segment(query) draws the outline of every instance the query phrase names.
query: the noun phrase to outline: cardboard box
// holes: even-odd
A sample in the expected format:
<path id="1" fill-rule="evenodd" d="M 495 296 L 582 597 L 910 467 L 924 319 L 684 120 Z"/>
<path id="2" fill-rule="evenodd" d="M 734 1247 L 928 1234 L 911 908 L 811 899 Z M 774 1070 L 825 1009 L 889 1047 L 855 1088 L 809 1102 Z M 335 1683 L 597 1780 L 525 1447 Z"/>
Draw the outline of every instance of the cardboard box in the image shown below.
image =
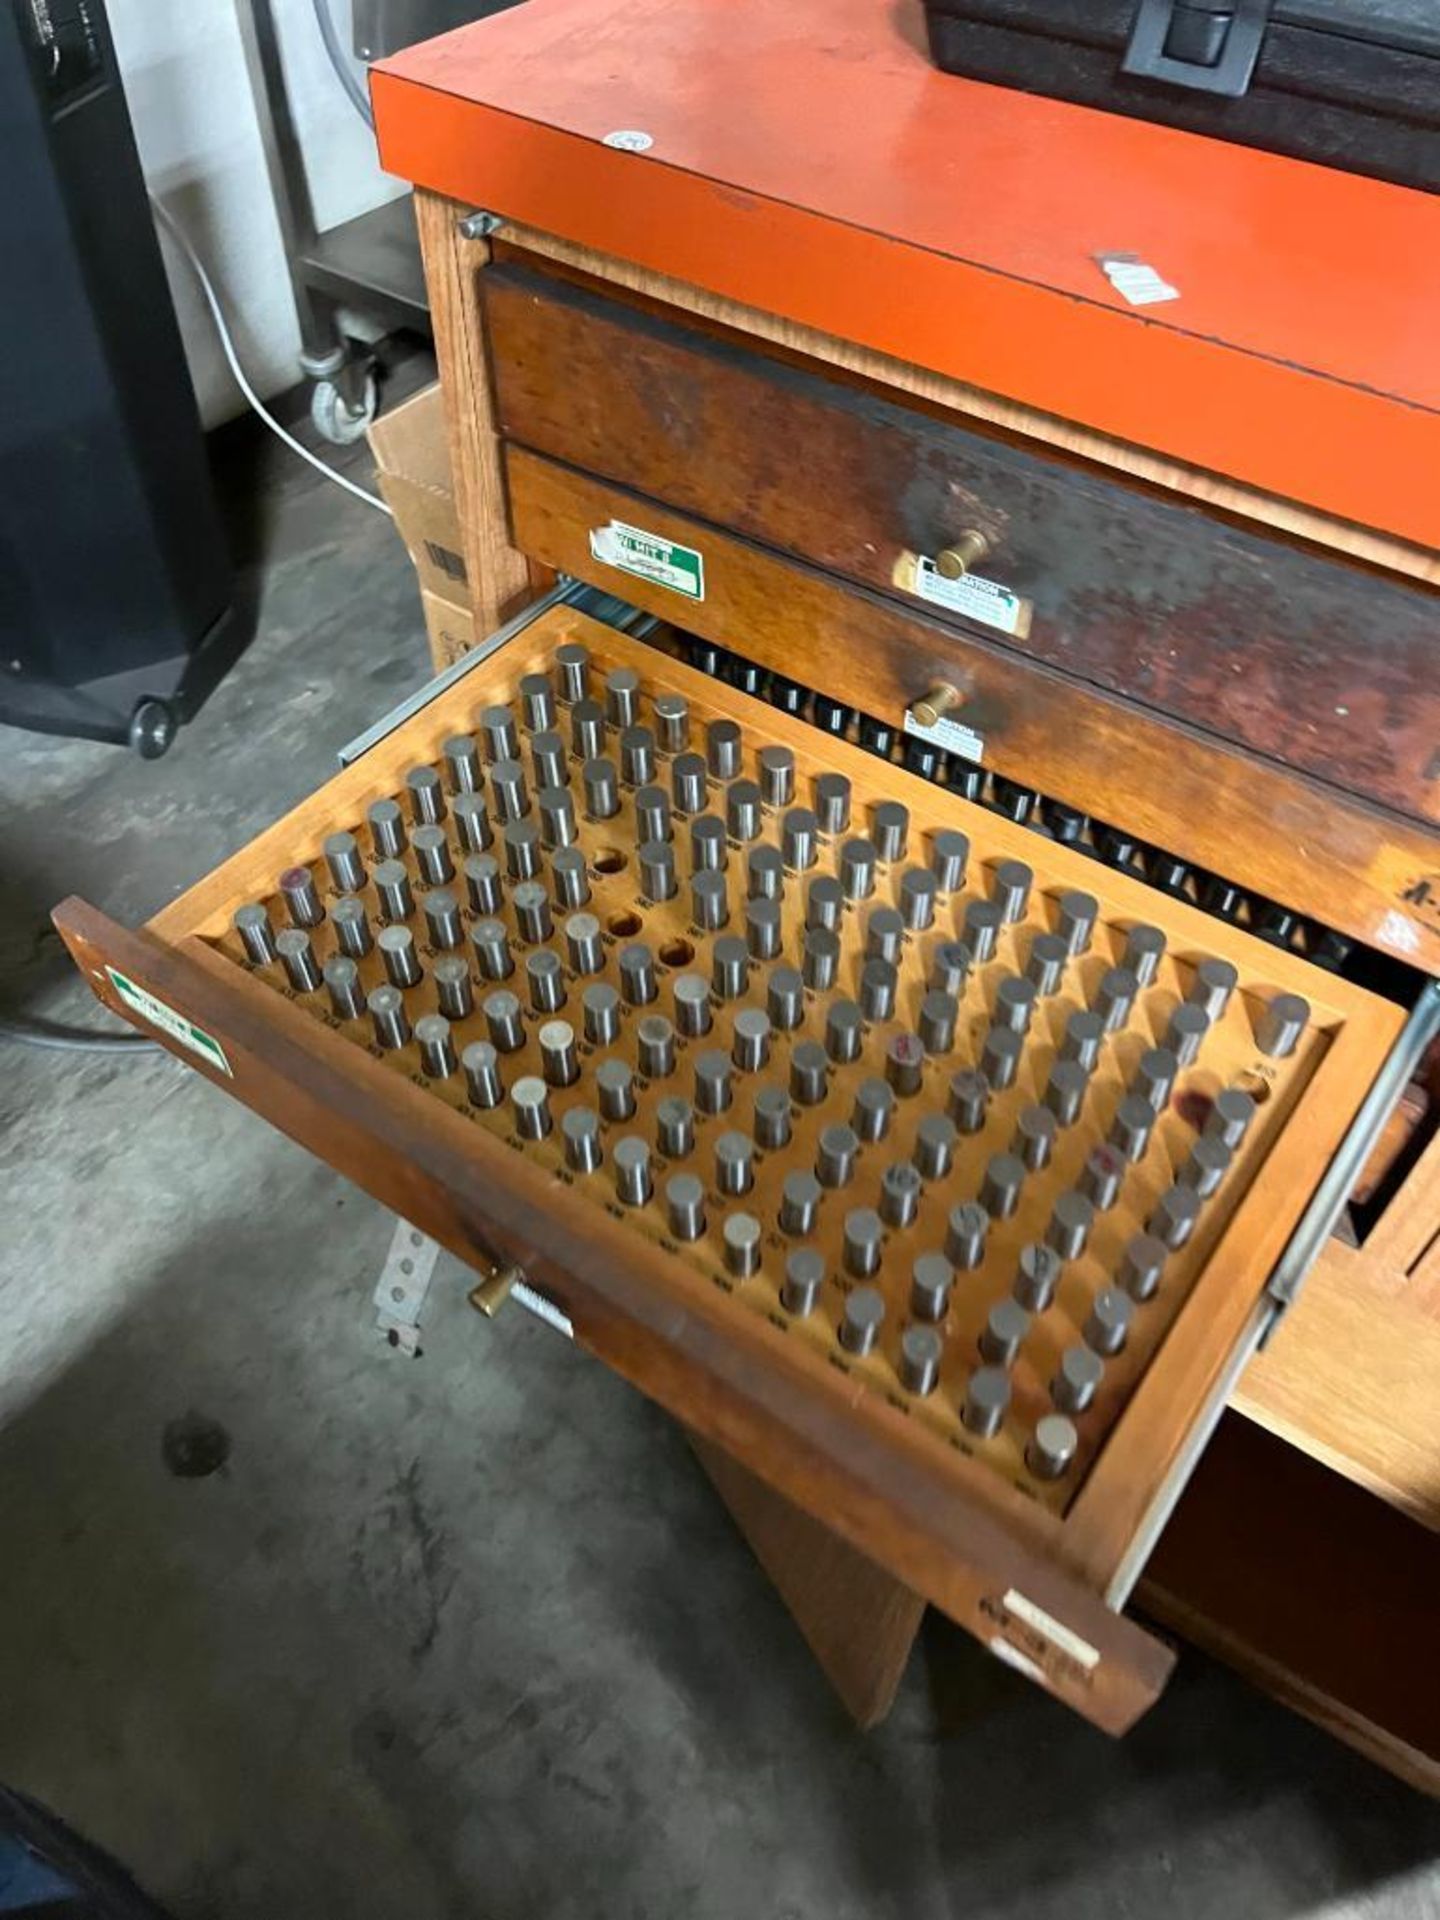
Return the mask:
<path id="1" fill-rule="evenodd" d="M 474 646 L 475 636 L 473 616 L 468 606 L 461 606 L 431 591 L 422 589 L 421 597 L 425 623 L 433 663 L 437 671 L 441 671 Z"/>
<path id="2" fill-rule="evenodd" d="M 368 439 L 377 464 L 377 480 L 382 495 L 394 514 L 397 530 L 414 563 L 423 593 L 435 595 L 455 609 L 468 611 L 470 597 L 453 487 L 442 395 L 437 382 L 375 421 L 369 429 Z"/>

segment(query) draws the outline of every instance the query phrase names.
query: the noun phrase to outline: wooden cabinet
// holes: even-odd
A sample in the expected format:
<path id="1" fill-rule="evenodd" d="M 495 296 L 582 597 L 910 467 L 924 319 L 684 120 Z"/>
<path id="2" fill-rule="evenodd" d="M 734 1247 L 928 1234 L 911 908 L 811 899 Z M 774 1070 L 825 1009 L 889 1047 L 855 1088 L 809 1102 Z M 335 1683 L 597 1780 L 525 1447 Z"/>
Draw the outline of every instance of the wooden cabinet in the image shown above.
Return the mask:
<path id="1" fill-rule="evenodd" d="M 822 725 L 894 762 L 903 736 L 938 789 L 1101 854 L 1089 872 L 1155 882 L 1155 914 L 1206 904 L 1271 942 L 1272 963 L 1316 958 L 1362 977 L 1419 1036 L 1440 970 L 1440 762 L 1434 646 L 1438 606 L 1433 198 L 934 73 L 910 9 L 857 0 L 800 0 L 780 12 L 695 0 L 628 0 L 625 60 L 588 1 L 562 62 L 546 57 L 526 9 L 381 67 L 373 85 L 385 163 L 415 183 L 482 631 L 547 567 L 599 585 L 697 637 L 694 656 L 824 713 Z M 1432 1150 L 1357 1247 L 1329 1246 L 1288 1322 L 1243 1377 L 1212 1382 L 1236 1400 L 1164 1533 L 1143 1598 L 1156 1612 L 1410 1778 L 1440 1784 L 1436 1698 L 1408 1666 L 1433 1585 L 1438 1435 L 1429 1409 L 1440 1172 Z M 822 1515 L 701 1422 L 702 1458 L 849 1702 L 867 1720 L 881 1710 L 915 1617 L 910 1571 L 890 1590 L 847 1501 Z M 1116 250 L 1152 270 L 1160 300 L 1135 306 L 1113 272 Z M 1188 1466 L 1207 1430 L 1191 1380 L 1175 1405 Z M 1346 1150 L 1319 1179 L 1327 1218 L 1357 1166 Z M 1091 1559 L 1084 1576 L 1115 1599 L 1127 1582 Z M 859 1596 L 838 1619 L 828 1590 L 844 1582 Z M 569 28 L 583 0 L 555 0 Z"/>
<path id="2" fill-rule="evenodd" d="M 1360 531 L 1308 518 L 1189 470 L 1166 468 L 919 370 L 529 230 L 497 249 L 457 240 L 444 203 L 422 195 L 422 226 L 467 295 L 466 340 L 485 339 L 489 358 L 467 460 L 492 475 L 512 551 L 600 582 L 746 658 L 894 726 L 935 681 L 957 682 L 986 766 L 1432 973 L 1440 970 L 1440 867 L 1430 759 L 1397 743 L 1436 695 L 1427 649 L 1438 603 L 1414 566 L 1387 575 L 1356 560 L 1406 562 Z M 1440 1450 L 1433 1409 L 1435 1313 L 1428 1280 L 1440 1227 L 1440 1164 L 1433 1144 L 1361 1247 L 1329 1243 L 1299 1304 L 1233 1390 L 1235 1408 L 1172 1518 L 1141 1594 L 1142 1604 L 1413 1780 L 1440 1783 L 1440 1728 L 1424 1691 L 1394 1689 L 1349 1653 L 1369 1596 L 1384 1617 L 1400 1617 L 1430 1587 Z M 974 522 L 992 541 L 991 571 L 1033 604 L 1023 633 L 989 630 L 907 591 L 903 562 Z M 875 1674 L 836 1670 L 836 1621 L 815 1615 L 804 1526 L 723 1471 L 718 1480 L 848 1698 L 873 1705 Z M 706 600 L 680 608 L 665 590 L 598 563 L 589 535 L 614 520 L 635 520 L 705 553 Z M 1338 1613 L 1311 1603 L 1315 1570 L 1355 1527 L 1374 1553 Z M 1321 713 L 1312 697 L 1358 679 L 1361 705 L 1393 673 L 1385 714 Z M 1295 1498 L 1272 1525 L 1263 1484 L 1271 1460 Z M 464 405 L 471 372 L 442 334 L 448 379 Z M 1218 655 L 1241 667 L 1232 698 L 1207 680 Z M 1227 1546 L 1227 1518 L 1243 1510 L 1242 1550 Z M 1420 992 L 1420 976 L 1394 975 L 1402 999 Z M 899 1617 L 882 1593 L 866 1618 Z"/>
<path id="3" fill-rule="evenodd" d="M 111 1003 L 481 1271 L 516 1265 L 573 1336 L 690 1429 L 702 1459 L 859 1718 L 883 1713 L 925 1603 L 1101 1727 L 1124 1731 L 1164 1688 L 1174 1650 L 1127 1608 L 1168 1514 L 1145 1592 L 1151 1614 L 1217 1649 L 1410 1776 L 1440 1774 L 1440 1727 L 1427 1749 L 1424 1694 L 1366 1687 L 1305 1583 L 1328 1580 L 1331 1487 L 1382 1569 L 1350 1574 L 1391 1620 L 1413 1624 L 1416 1569 L 1430 1568 L 1440 1436 L 1429 1425 L 1431 1275 L 1440 1215 L 1434 1147 L 1365 1248 L 1329 1250 L 1289 1324 L 1241 1376 L 1271 1312 L 1267 1285 L 1369 1100 L 1426 974 L 1440 972 L 1439 691 L 1428 668 L 1436 595 L 1416 581 L 1363 570 L 1375 543 L 1337 537 L 1333 553 L 1312 536 L 1319 522 L 1148 459 L 1101 468 L 1056 423 L 534 236 L 460 229 L 460 209 L 421 195 L 422 228 L 457 470 L 457 493 L 481 635 L 558 573 L 665 623 L 649 645 L 563 604 L 495 637 L 468 671 L 330 785 L 137 934 L 74 902 L 58 918 L 79 964 Z M 299 866 L 322 900 L 312 960 L 335 958 L 326 839 L 356 832 L 373 921 L 384 920 L 367 810 L 412 791 L 417 766 L 444 790 L 448 741 L 510 707 L 523 777 L 541 782 L 522 681 L 545 672 L 558 723 L 600 974 L 620 984 L 621 949 L 642 942 L 681 1078 L 699 1071 L 675 994 L 681 975 L 710 982 L 721 1067 L 742 1055 L 737 1006 L 763 1013 L 786 1132 L 739 1188 L 723 1172 L 719 1135 L 753 1119 L 707 1112 L 697 1128 L 697 1195 L 673 1218 L 658 1100 L 641 1052 L 641 998 L 607 1037 L 573 1024 L 590 973 L 546 895 L 545 933 L 527 935 L 515 889 L 534 857 L 546 887 L 565 841 L 511 848 L 498 792 L 488 852 L 502 864 L 494 907 L 478 892 L 456 903 L 469 998 L 440 1038 L 417 1032 L 439 1005 L 434 886 L 461 885 L 466 851 L 452 817 L 445 839 L 453 884 L 401 847 L 409 903 L 389 913 L 420 953 L 394 1044 L 354 1005 L 246 955 L 232 913 L 256 901 L 283 926 L 281 871 Z M 911 1219 L 888 1218 L 891 1150 L 862 1153 L 863 1210 L 822 1200 L 820 1307 L 797 1313 L 786 1284 L 795 1235 L 782 1225 L 783 1176 L 819 1165 L 821 1116 L 793 1088 L 796 1047 L 824 1046 L 830 992 L 819 976 L 787 990 L 798 1021 L 776 1026 L 767 968 L 810 965 L 808 862 L 782 853 L 774 896 L 777 949 L 750 947 L 754 898 L 770 899 L 730 788 L 753 778 L 762 837 L 783 850 L 786 812 L 841 773 L 858 807 L 899 803 L 923 867 L 938 832 L 964 836 L 970 873 L 943 916 L 895 935 L 903 993 L 867 1018 L 859 1062 L 825 1055 L 826 1100 L 859 1101 L 858 1078 L 906 1085 L 892 1159 L 920 1151 L 916 1115 L 945 1115 L 952 1062 L 916 1039 L 938 941 L 991 902 L 1007 860 L 1029 874 L 1026 908 L 964 986 L 953 1046 L 967 1067 L 1002 1024 L 1000 983 L 1027 977 L 1063 895 L 1096 905 L 1094 946 L 1032 1022 L 1025 1064 L 945 1173 L 921 1178 Z M 910 1269 L 946 1243 L 949 1210 L 980 1199 L 1133 931 L 1157 924 L 1166 935 L 1164 970 L 1119 1038 L 1107 1034 L 1079 1127 L 1034 1169 L 975 1269 L 956 1270 L 935 1397 L 919 1392 L 900 1341 L 916 1322 Z M 970 1421 L 969 1380 L 996 1341 L 989 1310 L 1012 1294 L 1022 1249 L 1046 1244 L 1057 1200 L 1095 1178 L 1123 1099 L 1191 994 L 1203 960 L 1227 960 L 1237 974 L 1196 1080 L 1163 1095 L 1161 1119 L 1008 1373 L 1010 1399 L 991 1433 Z M 1180 1246 L 1153 1311 L 1139 1294 L 1137 1333 L 1108 1361 L 1091 1417 L 1078 1407 L 1072 1479 L 1035 1468 L 1038 1421 L 1052 1405 L 1058 1363 L 1130 1245 L 1159 1217 L 1223 1086 L 1242 1086 L 1261 1118 L 1194 1239 Z M 631 740 L 659 695 L 708 722 L 735 722 L 745 757 L 705 770 L 726 892 L 717 921 L 690 890 L 698 858 L 672 742 Z M 595 803 L 557 649 L 583 646 L 602 700 L 611 670 L 635 673 L 603 723 L 616 758 L 615 809 Z M 839 964 L 858 998 L 874 906 L 899 909 L 904 860 L 877 856 L 878 888 L 839 907 Z M 460 1056 L 495 1042 L 484 998 L 494 985 L 521 990 L 495 1101 L 481 1099 Z M 477 927 L 493 919 L 523 961 L 542 949 L 562 1003 L 524 1001 L 531 975 L 487 979 Z M 877 1289 L 884 1332 L 858 1350 L 841 1335 L 864 1274 L 851 1241 L 886 1247 Z M 898 742 L 944 688 L 960 737 L 942 734 L 932 778 L 902 765 Z M 1267 1055 L 1255 1037 L 1279 993 L 1308 1005 L 1304 1041 L 1293 1054 Z M 1317 928 L 1363 944 L 1376 957 L 1364 984 L 1311 964 Z M 750 664 L 768 705 L 694 665 L 685 637 Z M 1174 860 L 1169 894 L 1138 862 L 1101 861 L 1098 828 Z M 633 1110 L 591 1101 L 597 1054 L 612 1048 Z M 1264 1461 L 1312 1505 L 1268 1525 Z M 992 583 L 1006 623 L 916 571 Z M 1265 942 L 1255 901 L 1310 922 L 1311 937 Z M 547 1011 L 568 1027 L 577 1071 L 550 1080 Z M 1207 878 L 1243 892 L 1242 924 L 1201 911 Z M 798 824 L 837 876 L 844 830 Z M 628 1200 L 613 1150 L 628 1129 L 647 1152 L 626 1148 L 639 1183 Z M 1055 802 L 1086 830 L 1069 846 L 1048 828 Z M 1219 1445 L 1180 1497 L 1229 1394 Z M 788 798 L 761 786 L 765 765 L 789 764 Z M 366 949 L 356 983 L 382 985 L 382 958 Z M 1287 1605 L 1308 1611 L 1304 1630 L 1286 1632 Z"/>

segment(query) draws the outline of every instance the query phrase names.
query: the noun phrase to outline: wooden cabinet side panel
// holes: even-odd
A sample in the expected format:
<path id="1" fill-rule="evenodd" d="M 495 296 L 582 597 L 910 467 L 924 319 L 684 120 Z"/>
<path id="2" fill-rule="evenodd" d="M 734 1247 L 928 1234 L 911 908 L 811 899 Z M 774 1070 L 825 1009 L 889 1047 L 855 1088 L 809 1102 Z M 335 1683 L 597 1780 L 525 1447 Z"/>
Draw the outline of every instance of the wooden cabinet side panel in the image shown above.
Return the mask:
<path id="1" fill-rule="evenodd" d="M 466 239 L 459 230 L 462 209 L 440 196 L 422 191 L 415 194 L 415 206 L 445 408 L 457 512 L 462 535 L 475 629 L 480 635 L 512 618 L 547 584 L 548 570 L 535 568 L 511 541 L 490 374 L 490 347 L 476 281 L 490 254 L 486 241 Z M 450 663 L 437 658 L 437 670 Z"/>
<path id="2" fill-rule="evenodd" d="M 1440 1793 L 1440 1669 L 1432 1655 L 1436 1595 L 1440 1592 L 1440 1538 L 1233 1414 L 1221 1426 L 1153 1555 L 1136 1601 L 1151 1615 L 1224 1659 L 1280 1699 L 1426 1792 Z"/>

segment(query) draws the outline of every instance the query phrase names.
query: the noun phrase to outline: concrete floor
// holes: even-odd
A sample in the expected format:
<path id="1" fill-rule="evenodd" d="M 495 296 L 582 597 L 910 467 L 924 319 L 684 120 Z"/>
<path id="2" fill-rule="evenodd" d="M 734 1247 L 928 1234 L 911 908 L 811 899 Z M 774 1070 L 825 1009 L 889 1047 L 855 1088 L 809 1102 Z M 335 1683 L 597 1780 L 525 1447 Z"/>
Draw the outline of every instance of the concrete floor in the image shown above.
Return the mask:
<path id="1" fill-rule="evenodd" d="M 465 1274 L 444 1261 L 432 1291 L 424 1358 L 408 1362 L 374 1336 L 369 1296 L 393 1226 L 381 1209 L 169 1057 L 75 1058 L 8 1047 L 0 1055 L 0 1158 L 8 1213 L 0 1266 L 0 1778 L 45 1799 L 121 1857 L 185 1920 L 561 1918 L 968 1920 L 1283 1920 L 1415 1920 L 1440 1914 L 1440 1810 L 1195 1655 L 1131 1739 L 1112 1745 L 932 1619 L 889 1724 L 863 1738 L 849 1727 L 674 1429 L 640 1398 L 519 1310 L 487 1326 L 464 1305 Z M 45 933 L 48 908 L 71 889 L 132 922 L 155 909 L 328 775 L 336 747 L 426 675 L 417 597 L 404 554 L 381 519 L 238 434 L 228 452 L 242 548 L 261 603 L 260 639 L 166 761 L 148 767 L 107 748 L 3 734 L 0 968 L 8 990 L 53 1013 L 88 1018 Z M 191 1410 L 224 1427 L 229 1462 L 208 1478 L 175 1478 L 161 1454 L 166 1425 Z"/>

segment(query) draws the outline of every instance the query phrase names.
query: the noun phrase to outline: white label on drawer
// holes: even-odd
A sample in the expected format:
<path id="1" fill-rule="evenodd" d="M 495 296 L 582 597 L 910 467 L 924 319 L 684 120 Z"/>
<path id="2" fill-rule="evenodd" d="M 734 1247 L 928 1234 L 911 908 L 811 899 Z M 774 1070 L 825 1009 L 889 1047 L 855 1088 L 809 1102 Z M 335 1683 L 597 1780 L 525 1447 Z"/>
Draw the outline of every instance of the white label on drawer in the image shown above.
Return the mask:
<path id="1" fill-rule="evenodd" d="M 973 574 L 952 580 L 941 575 L 930 557 L 920 555 L 915 558 L 912 579 L 903 583 L 909 591 L 926 601 L 1008 634 L 1023 636 L 1029 631 L 1030 603 L 1005 586 Z"/>
<path id="2" fill-rule="evenodd" d="M 1088 1671 L 1099 1665 L 1100 1653 L 1064 1625 L 1016 1590 L 1010 1588 L 1004 1596 L 1004 1607 L 1016 1618 L 1044 1637 Z"/>
<path id="3" fill-rule="evenodd" d="M 589 531 L 591 555 L 605 564 L 668 588 L 696 602 L 704 599 L 704 566 L 702 553 L 624 523 L 612 520 L 607 526 Z"/>
<path id="4" fill-rule="evenodd" d="M 925 740 L 939 748 L 975 764 L 984 763 L 984 737 L 963 724 L 943 716 L 930 726 L 923 725 L 912 712 L 907 710 L 903 724 L 905 733 Z"/>
<path id="5" fill-rule="evenodd" d="M 215 1038 L 196 1026 L 183 1015 L 108 965 L 105 971 L 116 992 L 126 1005 L 151 1025 L 179 1042 L 219 1071 L 234 1077 L 223 1048 Z"/>
<path id="6" fill-rule="evenodd" d="M 511 1298 L 568 1339 L 574 1340 L 574 1329 L 572 1321 L 552 1302 L 523 1281 L 516 1281 L 511 1290 Z"/>

